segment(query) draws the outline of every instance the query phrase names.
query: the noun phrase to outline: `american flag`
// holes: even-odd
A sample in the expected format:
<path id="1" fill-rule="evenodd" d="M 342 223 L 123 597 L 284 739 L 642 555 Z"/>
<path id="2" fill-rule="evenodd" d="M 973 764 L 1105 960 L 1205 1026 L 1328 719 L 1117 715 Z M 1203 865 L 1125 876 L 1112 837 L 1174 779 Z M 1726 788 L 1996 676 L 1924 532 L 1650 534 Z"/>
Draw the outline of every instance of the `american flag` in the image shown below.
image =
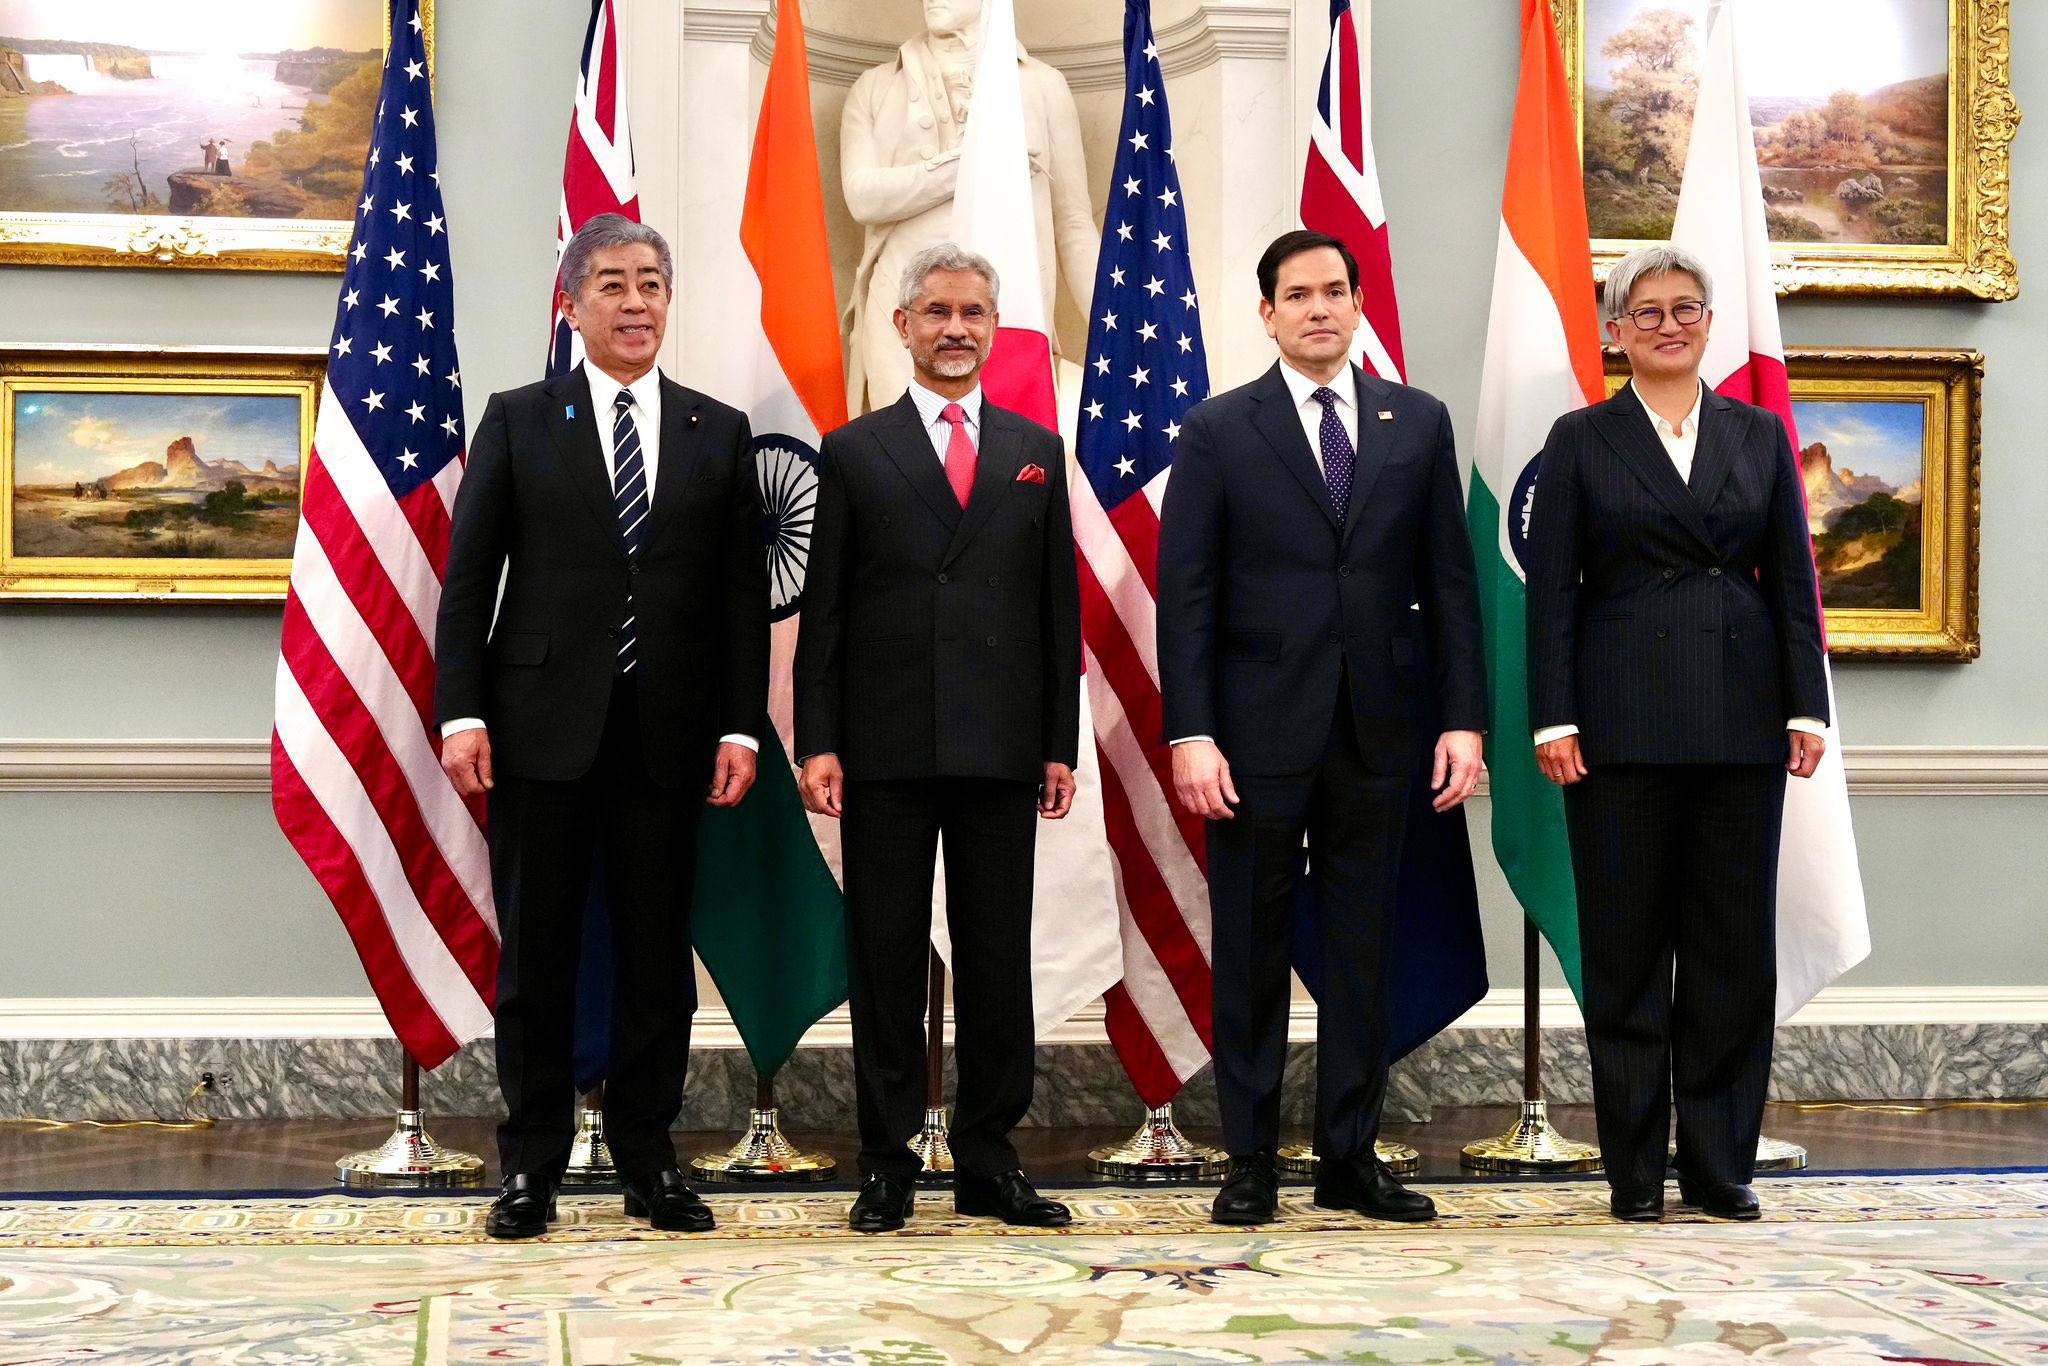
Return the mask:
<path id="1" fill-rule="evenodd" d="M 557 261 L 576 230 L 598 214 L 617 213 L 637 222 L 640 218 L 623 72 L 618 59 L 618 31 L 612 0 L 594 0 L 582 51 L 565 160 L 563 189 L 558 212 Z M 551 291 L 551 318 L 547 375 L 552 378 L 579 363 L 584 355 L 582 338 L 569 327 L 559 308 L 559 291 Z"/>
<path id="2" fill-rule="evenodd" d="M 1300 216 L 1303 226 L 1339 237 L 1359 262 L 1363 317 L 1353 342 L 1354 358 L 1368 371 L 1384 379 L 1405 383 L 1405 368 L 1387 222 L 1379 185 L 1370 127 L 1369 71 L 1352 0 L 1332 0 L 1330 45 L 1319 88 L 1303 175 Z"/>
<path id="3" fill-rule="evenodd" d="M 433 714 L 435 622 L 464 450 L 461 381 L 456 354 L 447 229 L 441 196 L 424 28 L 416 0 L 394 4 L 380 100 L 332 335 L 328 371 L 302 481 L 302 505 L 277 671 L 272 761 L 273 806 L 281 827 L 337 908 L 393 1029 L 411 1057 L 430 1069 L 489 1028 L 499 940 L 480 811 L 462 802 L 440 768 Z"/>
<path id="4" fill-rule="evenodd" d="M 1073 514 L 1080 562 L 1085 660 L 1122 926 L 1124 978 L 1105 995 L 1108 1034 L 1146 1106 L 1164 1105 L 1210 1059 L 1210 927 L 1203 824 L 1171 802 L 1171 756 L 1161 737 L 1161 707 L 1154 623 L 1159 511 L 1183 414 L 1208 394 L 1208 377 L 1167 106 L 1146 0 L 1128 0 L 1125 16 L 1126 97 L 1093 295 L 1076 448 L 1081 477 L 1073 482 Z"/>

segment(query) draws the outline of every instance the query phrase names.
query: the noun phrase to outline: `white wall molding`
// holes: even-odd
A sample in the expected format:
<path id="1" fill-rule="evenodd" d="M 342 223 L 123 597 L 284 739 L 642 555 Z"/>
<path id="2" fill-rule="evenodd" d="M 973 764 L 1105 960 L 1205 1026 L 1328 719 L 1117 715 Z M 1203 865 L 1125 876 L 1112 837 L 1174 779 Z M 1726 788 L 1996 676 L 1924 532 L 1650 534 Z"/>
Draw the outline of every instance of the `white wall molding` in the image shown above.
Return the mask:
<path id="1" fill-rule="evenodd" d="M 392 1035 L 374 998 L 364 997 L 100 998 L 0 998 L 0 1040 L 213 1039 L 385 1039 Z M 2048 1023 L 2048 986 L 1908 987 L 1831 987 L 1791 1020 L 1790 1025 L 1873 1026 L 1960 1024 L 1964 1025 Z M 1451 1026 L 1455 1029 L 1519 1029 L 1523 1015 L 1522 992 L 1499 988 Z M 1039 1041 L 1059 1045 L 1105 1043 L 1103 1010 L 1097 1001 Z M 726 1010 L 709 1004 L 697 1012 L 692 1042 L 707 1048 L 738 1048 L 742 1044 Z M 1541 1022 L 1546 1029 L 1580 1027 L 1582 1020 L 1568 990 L 1554 987 L 1540 993 Z M 804 1038 L 805 1047 L 849 1047 L 850 1026 L 843 1006 L 827 1015 Z M 1290 1020 L 1289 1039 L 1312 1042 L 1315 1034 L 1314 1005 L 1297 1000 Z"/>
<path id="2" fill-rule="evenodd" d="M 97 740 L 0 738 L 0 792 L 267 792 L 269 787 L 269 740 L 153 739 Z M 1858 796 L 2048 796 L 2048 746 L 1869 746 L 1850 746 L 1846 753 L 1850 791 Z"/>

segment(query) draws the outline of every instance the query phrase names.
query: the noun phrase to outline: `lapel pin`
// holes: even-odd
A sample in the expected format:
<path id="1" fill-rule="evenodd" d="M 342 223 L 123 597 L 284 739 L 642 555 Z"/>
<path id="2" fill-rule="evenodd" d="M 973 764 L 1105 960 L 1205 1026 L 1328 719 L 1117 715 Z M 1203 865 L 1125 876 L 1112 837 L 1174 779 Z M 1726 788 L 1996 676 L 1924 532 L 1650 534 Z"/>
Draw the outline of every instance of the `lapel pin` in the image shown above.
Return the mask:
<path id="1" fill-rule="evenodd" d="M 699 424 L 699 414 L 693 411 L 688 415 L 688 425 L 693 427 Z"/>
<path id="2" fill-rule="evenodd" d="M 1391 421 L 1394 417 L 1394 413 L 1390 410 L 1380 410 L 1378 413 L 1379 420 L 1386 421 Z"/>
<path id="3" fill-rule="evenodd" d="M 573 404 L 565 406 L 565 419 L 573 421 L 575 417 L 575 406 Z"/>

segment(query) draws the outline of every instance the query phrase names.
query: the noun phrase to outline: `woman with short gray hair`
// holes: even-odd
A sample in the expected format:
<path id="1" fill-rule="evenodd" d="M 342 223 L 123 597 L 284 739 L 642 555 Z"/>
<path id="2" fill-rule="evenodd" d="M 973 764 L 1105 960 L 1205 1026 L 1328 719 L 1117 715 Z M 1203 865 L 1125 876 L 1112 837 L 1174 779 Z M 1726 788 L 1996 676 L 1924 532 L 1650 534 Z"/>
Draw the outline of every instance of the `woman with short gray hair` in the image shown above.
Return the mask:
<path id="1" fill-rule="evenodd" d="M 1712 321 L 1712 280 L 1695 256 L 1670 244 L 1632 251 L 1609 274 L 1602 309 L 1609 337 L 1627 354 L 1632 378 L 1612 399 L 1558 418 L 1540 459 L 1531 517 L 1527 589 L 1529 709 L 1540 770 L 1562 787 L 1577 898 L 1585 1014 L 1599 1134 L 1615 1217 L 1638 1222 L 1661 1218 L 1671 1110 L 1676 1102 L 1679 1196 L 1713 1217 L 1754 1220 L 1760 1212 L 1751 1181 L 1769 1073 L 1776 997 L 1775 936 L 1777 864 L 1787 775 L 1808 778 L 1821 760 L 1829 703 L 1818 599 L 1801 481 L 1785 426 L 1774 413 L 1706 390 L 1699 373 Z"/>

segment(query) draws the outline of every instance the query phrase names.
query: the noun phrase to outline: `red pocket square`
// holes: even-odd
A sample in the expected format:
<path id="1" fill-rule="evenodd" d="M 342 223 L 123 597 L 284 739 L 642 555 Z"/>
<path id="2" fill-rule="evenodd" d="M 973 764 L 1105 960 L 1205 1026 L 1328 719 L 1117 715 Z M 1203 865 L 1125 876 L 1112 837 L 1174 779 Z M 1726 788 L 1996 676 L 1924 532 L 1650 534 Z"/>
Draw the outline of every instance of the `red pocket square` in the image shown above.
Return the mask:
<path id="1" fill-rule="evenodd" d="M 1046 481 L 1046 475 L 1043 468 L 1035 464 L 1028 464 L 1022 468 L 1017 476 L 1016 482 L 1027 482 L 1043 485 Z"/>

